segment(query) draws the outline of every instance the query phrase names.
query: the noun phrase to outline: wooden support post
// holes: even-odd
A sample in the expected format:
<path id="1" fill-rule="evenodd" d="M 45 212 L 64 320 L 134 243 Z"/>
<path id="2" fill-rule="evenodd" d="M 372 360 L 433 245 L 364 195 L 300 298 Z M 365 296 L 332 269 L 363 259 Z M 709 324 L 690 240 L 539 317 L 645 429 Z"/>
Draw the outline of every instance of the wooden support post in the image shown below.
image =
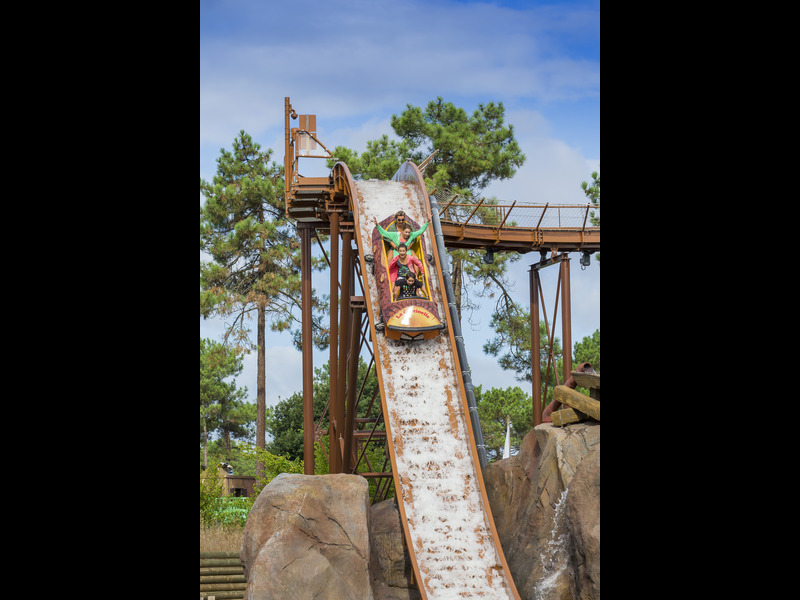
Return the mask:
<path id="1" fill-rule="evenodd" d="M 600 421 L 600 402 L 568 387 L 564 385 L 559 385 L 554 388 L 554 399 L 584 413 L 595 420 Z"/>

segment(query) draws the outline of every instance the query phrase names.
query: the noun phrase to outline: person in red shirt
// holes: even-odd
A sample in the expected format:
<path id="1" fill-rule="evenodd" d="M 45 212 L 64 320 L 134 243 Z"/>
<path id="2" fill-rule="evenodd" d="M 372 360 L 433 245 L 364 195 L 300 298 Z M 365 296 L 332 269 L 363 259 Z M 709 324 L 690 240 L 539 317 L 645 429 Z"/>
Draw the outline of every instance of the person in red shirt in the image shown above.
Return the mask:
<path id="1" fill-rule="evenodd" d="M 397 247 L 398 254 L 390 262 L 388 268 L 390 277 L 390 281 L 394 284 L 398 276 L 403 276 L 410 271 L 414 273 L 416 278 L 420 279 L 423 272 L 423 266 L 420 260 L 407 254 L 407 245 L 401 242 Z"/>

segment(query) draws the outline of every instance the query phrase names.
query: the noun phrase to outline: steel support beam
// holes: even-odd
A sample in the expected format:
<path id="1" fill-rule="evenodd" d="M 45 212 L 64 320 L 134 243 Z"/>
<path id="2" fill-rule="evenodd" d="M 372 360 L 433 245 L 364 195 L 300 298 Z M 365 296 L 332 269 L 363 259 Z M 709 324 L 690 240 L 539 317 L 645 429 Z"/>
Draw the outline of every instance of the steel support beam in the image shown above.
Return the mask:
<path id="1" fill-rule="evenodd" d="M 312 292 L 311 279 L 312 275 L 311 258 L 311 235 L 313 227 L 299 222 L 297 228 L 300 234 L 301 250 L 301 301 L 302 313 L 301 317 L 302 337 L 302 372 L 303 394 L 304 452 L 304 475 L 314 475 L 314 425 L 313 402 L 313 363 L 312 340 Z"/>
<path id="2" fill-rule="evenodd" d="M 339 449 L 338 440 L 343 424 L 336 421 L 339 400 L 337 396 L 338 386 L 338 318 L 339 278 L 339 216 L 338 212 L 331 212 L 330 217 L 330 330 L 329 341 L 330 345 L 329 378 L 330 387 L 329 392 L 329 473 L 334 474 L 341 472 L 341 453 Z"/>
<path id="3" fill-rule="evenodd" d="M 568 379 L 572 370 L 571 343 L 571 302 L 569 258 L 567 252 L 547 258 L 543 258 L 540 262 L 531 265 L 529 273 L 529 281 L 531 316 L 531 351 L 533 422 L 534 427 L 543 422 L 542 395 L 542 382 L 541 377 L 539 327 L 540 296 L 543 297 L 539 272 L 543 268 L 559 263 L 559 283 L 561 287 L 562 301 L 562 328 L 563 372 L 564 382 Z M 553 316 L 553 326 L 555 323 L 559 301 L 559 296 L 557 292 Z M 544 311 L 545 321 L 547 320 L 546 308 L 542 307 Z M 558 381 L 558 372 L 555 377 Z"/>
<path id="4" fill-rule="evenodd" d="M 533 423 L 534 427 L 542 423 L 542 417 L 541 379 L 540 358 L 539 313 L 539 299 L 540 279 L 538 270 L 532 265 L 529 271 L 529 278 L 531 333 L 531 356 L 532 380 Z"/>
<path id="5" fill-rule="evenodd" d="M 339 306 L 339 327 L 336 390 L 336 406 L 335 415 L 337 427 L 336 445 L 331 438 L 331 454 L 339 452 L 337 473 L 345 472 L 346 464 L 346 455 L 344 451 L 345 438 L 353 435 L 348 431 L 345 421 L 345 398 L 349 324 L 351 316 L 350 309 L 351 284 L 353 272 L 352 255 L 352 231 L 343 232 L 341 266 L 341 282 Z"/>
<path id="6" fill-rule="evenodd" d="M 358 365 L 360 345 L 361 319 L 365 308 L 359 307 L 354 307 L 350 316 L 349 341 L 349 350 L 347 362 L 348 366 L 346 401 L 347 406 L 343 458 L 343 472 L 352 473 L 356 466 L 353 462 L 353 443 L 355 420 L 357 405 L 356 396 Z M 354 286 L 351 279 L 351 294 Z"/>
<path id="7" fill-rule="evenodd" d="M 569 379 L 572 369 L 571 315 L 570 257 L 565 254 L 561 262 L 562 296 L 562 335 L 563 365 L 563 382 Z"/>

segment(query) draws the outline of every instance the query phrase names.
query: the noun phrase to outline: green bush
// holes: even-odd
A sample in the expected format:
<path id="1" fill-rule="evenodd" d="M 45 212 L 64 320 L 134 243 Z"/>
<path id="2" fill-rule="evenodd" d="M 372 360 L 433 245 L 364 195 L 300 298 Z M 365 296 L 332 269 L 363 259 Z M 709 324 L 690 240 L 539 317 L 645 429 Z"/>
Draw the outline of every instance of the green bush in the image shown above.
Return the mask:
<path id="1" fill-rule="evenodd" d="M 244 526 L 250 509 L 255 498 L 222 496 L 216 499 L 212 507 L 214 521 L 218 524 L 224 526 Z"/>
<path id="2" fill-rule="evenodd" d="M 223 485 L 220 477 L 214 469 L 207 471 L 201 471 L 200 478 L 200 516 L 201 524 L 209 526 L 216 522 L 216 502 L 222 494 Z"/>
<path id="3" fill-rule="evenodd" d="M 263 472 L 260 476 L 256 475 L 256 480 L 254 488 L 254 497 L 258 495 L 263 488 L 280 473 L 304 473 L 304 464 L 301 459 L 291 460 L 284 456 L 277 456 L 250 443 L 241 443 L 240 448 L 243 455 L 251 458 L 254 462 L 258 461 L 263 463 Z"/>

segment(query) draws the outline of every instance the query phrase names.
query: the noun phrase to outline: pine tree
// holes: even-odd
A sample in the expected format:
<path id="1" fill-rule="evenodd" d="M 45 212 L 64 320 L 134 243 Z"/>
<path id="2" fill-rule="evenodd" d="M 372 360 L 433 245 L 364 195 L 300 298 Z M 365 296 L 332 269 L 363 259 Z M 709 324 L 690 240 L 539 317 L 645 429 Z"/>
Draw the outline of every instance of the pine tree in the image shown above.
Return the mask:
<path id="1" fill-rule="evenodd" d="M 473 198 L 494 180 L 511 178 L 526 159 L 515 138 L 512 124 L 505 126 L 505 110 L 502 102 L 482 104 L 470 115 L 463 109 L 438 97 L 423 108 L 407 104 L 401 115 L 392 115 L 391 126 L 401 142 L 390 141 L 387 136 L 367 142 L 367 151 L 360 154 L 341 146 L 336 147 L 334 154 L 346 163 L 355 179 L 389 179 L 404 160 L 409 159 L 419 164 L 437 149 L 425 171 L 425 180 L 429 187 L 449 190 L 462 195 L 464 201 L 473 202 Z M 505 291 L 507 263 L 520 257 L 515 253 L 499 253 L 492 264 L 483 263 L 484 251 L 453 249 L 450 253 L 451 276 L 457 313 L 461 320 L 462 306 L 470 310 L 477 308 L 478 303 L 470 299 L 470 288 L 480 298 L 493 296 L 495 285 Z M 486 219 L 496 214 L 489 207 L 498 200 L 489 198 L 474 219 Z M 450 208 L 458 211 L 458 202 Z M 327 165 L 333 166 L 333 159 Z"/>
<path id="2" fill-rule="evenodd" d="M 490 462 L 501 458 L 505 440 L 507 423 L 511 423 L 511 437 L 510 444 L 513 455 L 517 452 L 524 437 L 533 427 L 533 416 L 531 410 L 532 398 L 519 387 L 509 387 L 504 390 L 499 388 L 492 388 L 484 391 L 480 385 L 475 388 L 477 408 L 480 419 L 487 456 Z"/>
<path id="3" fill-rule="evenodd" d="M 591 186 L 585 181 L 581 182 L 581 187 L 585 194 L 589 199 L 591 204 L 596 205 L 600 205 L 600 175 L 598 171 L 594 171 L 591 175 L 593 180 Z M 595 211 L 590 212 L 590 221 L 593 226 L 600 227 L 600 219 L 599 214 Z M 600 253 L 595 254 L 595 258 L 599 263 L 600 259 Z"/>
<path id="4" fill-rule="evenodd" d="M 200 338 L 200 434 L 203 447 L 203 464 L 208 464 L 207 452 L 210 433 L 219 432 L 225 449 L 229 452 L 231 448 L 231 437 L 242 439 L 252 435 L 252 424 L 256 418 L 254 405 L 246 402 L 247 388 L 238 388 L 234 378 L 241 373 L 243 367 L 241 355 L 220 343 Z M 234 381 L 225 381 L 233 377 Z"/>
<path id="5" fill-rule="evenodd" d="M 200 209 L 200 246 L 213 260 L 200 263 L 200 313 L 205 318 L 215 315 L 227 318 L 224 343 L 248 350 L 256 348 L 258 352 L 256 446 L 263 449 L 265 444 L 266 373 L 265 354 L 267 320 L 272 331 L 285 331 L 300 324 L 301 302 L 301 266 L 300 245 L 295 226 L 285 215 L 283 167 L 271 161 L 272 150 L 261 151 L 261 146 L 242 130 L 234 141 L 232 153 L 222 148 L 217 163 L 217 172 L 210 184 L 200 178 L 200 190 L 206 201 Z M 320 350 L 327 347 L 327 333 L 318 315 L 323 306 L 315 296 L 311 301 L 315 309 L 314 342 Z M 250 340 L 250 319 L 257 317 L 257 339 L 255 347 Z M 296 344 L 301 342 L 298 331 L 295 335 Z M 321 266 L 319 259 L 313 262 L 317 269 Z"/>

